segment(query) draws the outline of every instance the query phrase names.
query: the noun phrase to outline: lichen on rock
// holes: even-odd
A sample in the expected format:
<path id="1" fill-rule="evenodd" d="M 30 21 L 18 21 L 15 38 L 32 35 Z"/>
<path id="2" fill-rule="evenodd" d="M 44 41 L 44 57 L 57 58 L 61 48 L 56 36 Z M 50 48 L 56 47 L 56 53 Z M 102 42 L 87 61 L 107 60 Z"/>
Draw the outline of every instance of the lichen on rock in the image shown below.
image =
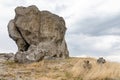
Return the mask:
<path id="1" fill-rule="evenodd" d="M 54 57 L 59 58 L 65 58 L 69 57 L 69 53 L 67 47 L 65 39 L 65 35 L 66 29 L 65 22 L 63 18 L 48 11 L 39 11 L 39 10 L 36 6 L 32 5 L 33 6 L 23 7 L 21 6 L 16 8 L 15 10 L 15 14 L 16 14 L 14 19 L 10 20 L 10 22 L 8 24 L 8 29 L 9 35 L 16 43 L 18 47 L 18 51 L 15 55 L 15 61 L 18 62 L 22 63 L 38 61 L 42 60 L 46 56 Z"/>

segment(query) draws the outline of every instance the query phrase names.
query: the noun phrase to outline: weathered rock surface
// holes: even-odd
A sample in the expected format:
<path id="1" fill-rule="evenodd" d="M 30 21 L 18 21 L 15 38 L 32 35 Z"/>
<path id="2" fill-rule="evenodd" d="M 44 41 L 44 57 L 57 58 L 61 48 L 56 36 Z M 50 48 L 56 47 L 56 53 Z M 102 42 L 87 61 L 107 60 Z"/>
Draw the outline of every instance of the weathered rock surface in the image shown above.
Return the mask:
<path id="1" fill-rule="evenodd" d="M 12 61 L 14 60 L 14 54 L 12 53 L 0 53 L 0 62 L 9 61 L 7 60 Z"/>
<path id="2" fill-rule="evenodd" d="M 18 51 L 15 56 L 15 61 L 18 62 L 24 63 L 27 62 L 32 62 L 41 60 L 46 56 L 62 58 L 66 58 L 69 57 L 69 54 L 65 40 L 65 35 L 66 29 L 65 22 L 63 18 L 56 15 L 48 11 L 39 11 L 37 7 L 33 5 L 32 6 L 26 7 L 17 7 L 15 10 L 15 14 L 16 12 L 15 18 L 10 21 L 8 25 L 8 29 L 9 35 L 16 43 L 18 47 Z"/>
<path id="3" fill-rule="evenodd" d="M 99 57 L 101 58 L 97 59 L 97 63 L 99 64 L 103 64 L 107 62 L 106 61 L 103 57 Z"/>

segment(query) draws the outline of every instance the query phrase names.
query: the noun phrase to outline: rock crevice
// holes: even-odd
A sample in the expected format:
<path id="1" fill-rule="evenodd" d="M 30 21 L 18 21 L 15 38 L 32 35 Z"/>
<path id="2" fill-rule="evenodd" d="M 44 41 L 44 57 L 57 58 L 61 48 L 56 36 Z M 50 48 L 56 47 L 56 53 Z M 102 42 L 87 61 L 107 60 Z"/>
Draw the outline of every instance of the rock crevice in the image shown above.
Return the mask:
<path id="1" fill-rule="evenodd" d="M 18 30 L 20 29 L 16 27 L 17 32 L 18 32 L 25 43 L 24 50 L 19 50 L 22 51 L 27 51 L 30 45 L 25 39 L 22 34 L 20 30 Z"/>

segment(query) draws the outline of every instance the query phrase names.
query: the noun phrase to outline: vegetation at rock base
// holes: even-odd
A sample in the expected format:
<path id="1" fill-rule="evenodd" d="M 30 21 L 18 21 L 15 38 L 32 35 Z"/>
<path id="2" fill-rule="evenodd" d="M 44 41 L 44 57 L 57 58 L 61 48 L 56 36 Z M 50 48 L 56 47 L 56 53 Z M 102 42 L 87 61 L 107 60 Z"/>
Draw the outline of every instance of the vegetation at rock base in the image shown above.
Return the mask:
<path id="1" fill-rule="evenodd" d="M 70 59 L 47 60 L 42 60 L 42 61 L 29 64 L 19 64 L 12 61 L 10 61 L 0 62 L 0 80 L 120 80 L 120 63 L 110 62 L 106 61 L 106 63 L 104 64 L 99 64 L 96 62 L 97 60 L 93 58 L 68 58 Z M 89 62 L 92 66 L 91 68 L 84 68 L 83 65 L 85 60 L 88 60 Z"/>

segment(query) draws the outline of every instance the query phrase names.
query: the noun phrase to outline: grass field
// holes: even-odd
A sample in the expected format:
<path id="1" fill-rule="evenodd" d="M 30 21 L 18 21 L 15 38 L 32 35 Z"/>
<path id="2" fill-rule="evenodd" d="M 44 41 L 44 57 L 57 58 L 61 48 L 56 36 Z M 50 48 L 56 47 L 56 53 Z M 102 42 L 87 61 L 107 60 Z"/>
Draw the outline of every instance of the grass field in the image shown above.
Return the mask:
<path id="1" fill-rule="evenodd" d="M 92 58 L 68 58 L 70 59 L 53 60 L 44 60 L 40 62 L 37 62 L 29 64 L 21 64 L 15 63 L 12 61 L 1 62 L 2 65 L 0 65 L 2 71 L 0 71 L 0 80 L 120 80 L 120 63 L 111 62 L 107 62 L 104 64 L 97 64 L 96 59 Z M 89 60 L 92 67 L 89 69 L 83 68 L 84 60 Z"/>

